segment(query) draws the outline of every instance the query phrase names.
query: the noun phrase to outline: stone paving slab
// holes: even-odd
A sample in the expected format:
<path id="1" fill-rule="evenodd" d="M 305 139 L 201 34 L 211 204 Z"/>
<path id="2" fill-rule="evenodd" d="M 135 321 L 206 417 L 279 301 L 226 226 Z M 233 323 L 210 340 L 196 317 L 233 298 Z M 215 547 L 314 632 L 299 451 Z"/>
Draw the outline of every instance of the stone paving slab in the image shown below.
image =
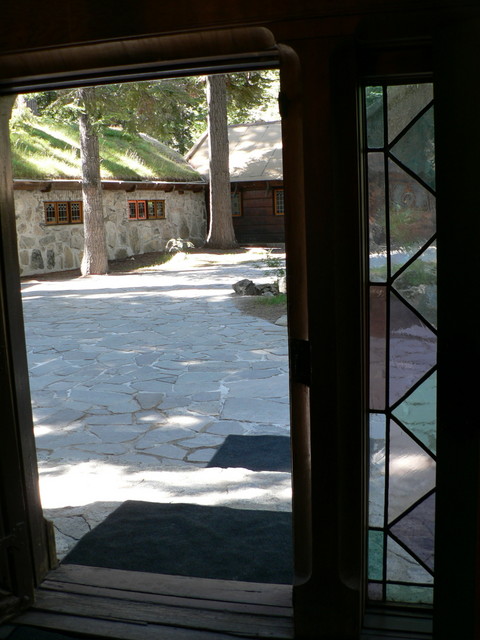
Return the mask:
<path id="1" fill-rule="evenodd" d="M 174 502 L 179 501 L 285 511 L 291 510 L 290 473 L 251 472 L 245 469 L 211 469 L 206 467 L 227 435 L 289 435 L 287 329 L 241 313 L 233 302 L 232 283 L 246 277 L 262 283 L 262 272 L 253 260 L 241 265 L 227 255 L 223 265 L 204 259 L 205 266 L 193 265 L 179 256 L 161 267 L 126 275 L 95 276 L 24 284 L 23 297 L 32 398 L 39 464 L 41 496 L 47 517 L 52 517 L 56 528 L 58 553 L 61 558 L 89 528 L 102 521 L 121 502 L 128 499 Z"/>

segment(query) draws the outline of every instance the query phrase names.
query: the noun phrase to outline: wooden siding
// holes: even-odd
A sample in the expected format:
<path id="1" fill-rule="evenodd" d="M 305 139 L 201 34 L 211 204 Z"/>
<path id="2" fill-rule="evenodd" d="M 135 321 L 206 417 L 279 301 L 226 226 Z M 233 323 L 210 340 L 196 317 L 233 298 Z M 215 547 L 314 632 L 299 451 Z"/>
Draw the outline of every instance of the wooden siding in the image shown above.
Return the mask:
<path id="1" fill-rule="evenodd" d="M 234 227 L 237 241 L 241 243 L 273 243 L 284 242 L 284 216 L 274 215 L 274 188 L 283 188 L 283 182 L 267 183 L 257 182 L 237 184 L 237 190 L 241 192 L 242 198 L 242 215 L 233 217 Z"/>

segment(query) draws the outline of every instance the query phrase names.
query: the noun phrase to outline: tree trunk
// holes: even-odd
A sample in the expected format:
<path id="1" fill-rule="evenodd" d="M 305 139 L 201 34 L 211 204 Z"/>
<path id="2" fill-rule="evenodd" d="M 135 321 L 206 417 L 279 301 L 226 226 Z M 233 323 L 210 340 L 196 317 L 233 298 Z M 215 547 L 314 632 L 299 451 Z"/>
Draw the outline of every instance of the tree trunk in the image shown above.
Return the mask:
<path id="1" fill-rule="evenodd" d="M 206 246 L 217 249 L 228 249 L 237 246 L 233 225 L 231 210 L 231 193 L 229 169 L 229 152 L 225 76 L 221 75 L 207 76 L 208 131 L 209 135 L 209 166 L 210 188 L 210 223 Z"/>
<path id="2" fill-rule="evenodd" d="M 83 276 L 97 274 L 104 274 L 108 272 L 108 264 L 100 171 L 100 164 L 98 135 L 92 124 L 89 109 L 95 100 L 95 89 L 91 87 L 77 89 L 77 95 L 82 109 L 79 119 L 82 178 L 83 211 L 84 217 L 84 251 L 81 266 L 81 272 Z"/>
<path id="3" fill-rule="evenodd" d="M 17 98 L 17 103 L 20 108 L 27 108 L 36 116 L 40 115 L 39 114 L 38 104 L 36 98 L 33 94 L 28 96 L 23 94 L 19 94 Z"/>

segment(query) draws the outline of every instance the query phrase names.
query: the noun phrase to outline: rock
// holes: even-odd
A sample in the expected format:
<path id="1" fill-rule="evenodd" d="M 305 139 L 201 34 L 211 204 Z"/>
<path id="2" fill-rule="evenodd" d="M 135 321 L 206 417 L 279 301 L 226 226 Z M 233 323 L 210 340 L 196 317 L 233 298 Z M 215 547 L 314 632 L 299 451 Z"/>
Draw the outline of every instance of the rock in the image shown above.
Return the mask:
<path id="1" fill-rule="evenodd" d="M 276 320 L 275 324 L 281 326 L 287 326 L 288 322 L 287 315 L 282 315 L 281 317 Z"/>
<path id="2" fill-rule="evenodd" d="M 259 290 L 261 296 L 262 295 L 269 295 L 273 296 L 278 295 L 278 288 L 276 283 L 272 283 L 274 284 L 269 284 L 257 285 L 257 289 Z"/>
<path id="3" fill-rule="evenodd" d="M 235 292 L 240 295 L 260 295 L 260 292 L 257 286 L 251 280 L 247 279 L 242 280 L 238 281 L 232 285 Z"/>
<path id="4" fill-rule="evenodd" d="M 286 280 L 286 277 L 284 276 L 278 279 L 278 287 L 279 293 L 287 294 Z"/>
<path id="5" fill-rule="evenodd" d="M 244 295 L 257 296 L 259 295 L 272 297 L 279 294 L 278 287 L 276 283 L 271 284 L 269 283 L 256 285 L 253 281 L 246 279 L 239 281 L 232 285 L 235 292 L 240 295 Z"/>

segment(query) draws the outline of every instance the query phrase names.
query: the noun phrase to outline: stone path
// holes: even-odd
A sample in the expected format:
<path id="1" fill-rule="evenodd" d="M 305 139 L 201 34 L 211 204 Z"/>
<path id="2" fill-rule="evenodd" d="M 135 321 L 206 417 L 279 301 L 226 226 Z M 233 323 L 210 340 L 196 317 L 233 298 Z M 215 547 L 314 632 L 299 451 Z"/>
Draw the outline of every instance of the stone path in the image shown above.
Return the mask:
<path id="1" fill-rule="evenodd" d="M 206 467 L 228 434 L 289 434 L 287 339 L 286 328 L 239 312 L 232 300 L 232 284 L 243 277 L 267 282 L 259 251 L 244 255 L 242 264 L 237 253 L 226 256 L 177 256 L 164 266 L 135 273 L 51 281 L 29 281 L 22 286 L 33 411 L 38 454 L 42 501 L 47 517 L 53 519 L 56 529 L 58 554 L 61 559 L 77 540 L 126 499 L 191 503 L 286 511 L 291 509 L 290 474 Z"/>

